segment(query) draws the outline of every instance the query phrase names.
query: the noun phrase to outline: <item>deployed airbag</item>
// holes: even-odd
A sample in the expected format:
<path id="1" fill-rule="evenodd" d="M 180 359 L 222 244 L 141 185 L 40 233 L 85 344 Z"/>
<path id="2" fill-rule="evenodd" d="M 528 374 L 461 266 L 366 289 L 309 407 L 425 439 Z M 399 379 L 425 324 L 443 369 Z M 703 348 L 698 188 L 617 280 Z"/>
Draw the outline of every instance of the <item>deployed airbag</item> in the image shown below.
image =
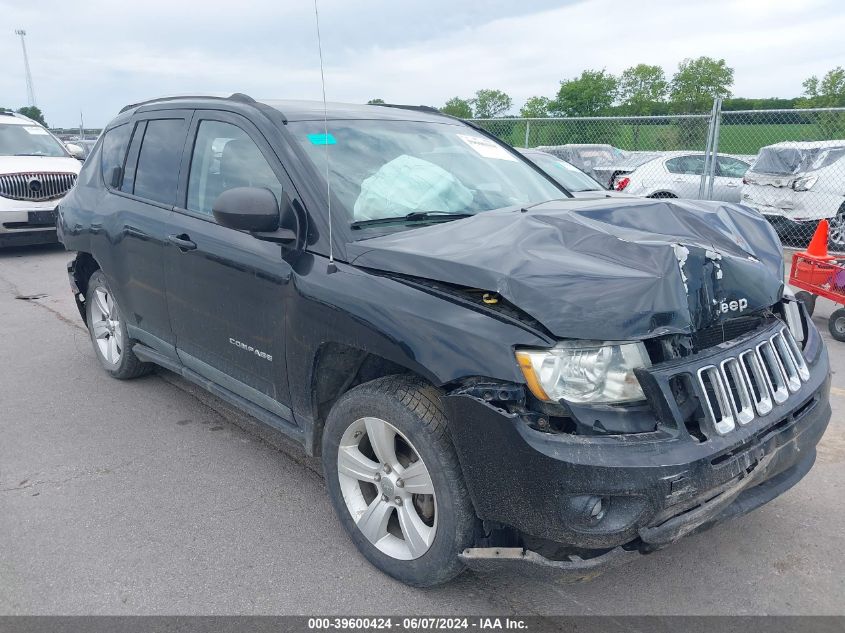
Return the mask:
<path id="1" fill-rule="evenodd" d="M 408 155 L 402 155 L 381 166 L 374 174 L 363 181 L 361 187 L 361 192 L 354 205 L 354 217 L 355 221 L 393 217 L 400 217 L 416 211 L 424 211 L 463 212 L 471 205 L 473 198 L 472 192 L 446 170 L 431 162 Z"/>

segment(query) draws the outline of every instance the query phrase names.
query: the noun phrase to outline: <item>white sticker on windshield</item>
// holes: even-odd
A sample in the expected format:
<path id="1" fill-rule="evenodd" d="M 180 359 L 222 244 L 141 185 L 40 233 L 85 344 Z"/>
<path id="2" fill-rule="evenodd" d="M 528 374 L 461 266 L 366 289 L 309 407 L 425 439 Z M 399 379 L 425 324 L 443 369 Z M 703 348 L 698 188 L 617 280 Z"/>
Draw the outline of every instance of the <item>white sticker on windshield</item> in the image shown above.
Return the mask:
<path id="1" fill-rule="evenodd" d="M 35 126 L 24 126 L 24 128 L 29 134 L 34 135 L 48 135 L 47 130 L 43 128 Z"/>
<path id="2" fill-rule="evenodd" d="M 460 139 L 480 155 L 486 158 L 490 158 L 502 160 L 507 160 L 516 162 L 517 159 L 504 148 L 496 143 L 486 138 L 460 134 L 456 134 Z"/>

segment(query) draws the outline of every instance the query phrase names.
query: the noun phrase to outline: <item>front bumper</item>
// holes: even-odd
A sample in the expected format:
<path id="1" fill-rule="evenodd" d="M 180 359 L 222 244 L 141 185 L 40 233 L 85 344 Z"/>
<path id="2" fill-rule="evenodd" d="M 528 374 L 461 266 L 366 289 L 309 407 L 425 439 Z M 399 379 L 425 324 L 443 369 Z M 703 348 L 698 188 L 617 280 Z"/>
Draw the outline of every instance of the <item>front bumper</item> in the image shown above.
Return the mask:
<path id="1" fill-rule="evenodd" d="M 519 548 L 470 549 L 461 558 L 472 567 L 530 562 L 559 571 L 588 573 L 606 562 L 623 560 L 667 546 L 686 535 L 760 506 L 795 484 L 812 466 L 816 446 L 830 421 L 828 356 L 816 329 L 810 328 L 804 354 L 810 368 L 810 379 L 783 404 L 727 434 L 697 441 L 683 430 L 612 436 L 582 436 L 543 433 L 530 428 L 518 414 L 511 414 L 477 398 L 465 394 L 446 396 L 451 432 L 473 502 L 480 519 L 517 529 L 529 551 L 533 542 L 562 544 L 558 549 L 543 546 L 528 555 Z M 598 520 L 584 512 L 585 500 L 602 498 L 604 511 Z"/>
<path id="2" fill-rule="evenodd" d="M 11 246 L 23 246 L 58 242 L 56 228 L 56 208 L 57 200 L 48 201 L 43 203 L 29 203 L 23 202 L 17 203 L 20 208 L 4 208 L 14 201 L 4 200 L 5 205 L 0 210 L 0 247 Z"/>

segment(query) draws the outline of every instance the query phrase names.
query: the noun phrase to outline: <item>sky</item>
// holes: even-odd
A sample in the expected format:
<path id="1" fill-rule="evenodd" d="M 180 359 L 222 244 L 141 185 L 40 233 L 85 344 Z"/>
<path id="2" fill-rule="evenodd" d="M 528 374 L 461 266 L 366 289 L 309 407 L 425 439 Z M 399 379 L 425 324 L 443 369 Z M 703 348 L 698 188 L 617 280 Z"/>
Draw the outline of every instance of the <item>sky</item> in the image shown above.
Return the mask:
<path id="1" fill-rule="evenodd" d="M 793 97 L 802 94 L 802 80 L 845 64 L 845 3 L 840 0 L 522 0 L 319 0 L 327 99 L 361 103 L 378 96 L 388 102 L 439 106 L 453 96 L 469 97 L 480 88 L 505 90 L 514 99 L 514 114 L 530 95 L 554 96 L 560 81 L 577 76 L 587 67 L 617 73 L 637 63 L 660 64 L 671 77 L 681 59 L 703 55 L 724 59 L 735 71 L 734 95 L 748 97 Z M 313 0 L 146 0 L 128 3 L 102 0 L 0 0 L 0 106 L 18 108 L 27 102 L 21 45 L 14 29 L 25 29 L 36 100 L 51 126 L 78 126 L 81 112 L 87 127 L 102 127 L 126 104 L 164 95 L 245 93 L 257 98 L 320 99 L 321 91 Z"/>

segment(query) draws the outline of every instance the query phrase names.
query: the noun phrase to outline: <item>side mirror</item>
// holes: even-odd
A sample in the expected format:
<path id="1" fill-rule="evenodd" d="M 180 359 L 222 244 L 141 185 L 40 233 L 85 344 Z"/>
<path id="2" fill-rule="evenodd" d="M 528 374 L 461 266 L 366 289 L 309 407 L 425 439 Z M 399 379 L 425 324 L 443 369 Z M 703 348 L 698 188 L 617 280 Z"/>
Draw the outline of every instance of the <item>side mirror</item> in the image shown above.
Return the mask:
<path id="1" fill-rule="evenodd" d="M 233 229 L 259 233 L 276 231 L 279 227 L 279 207 L 275 196 L 269 189 L 252 187 L 236 187 L 225 191 L 219 195 L 212 205 L 213 216 L 220 225 Z"/>
<path id="2" fill-rule="evenodd" d="M 81 161 L 85 161 L 85 152 L 84 148 L 76 144 L 72 143 L 67 143 L 66 147 L 72 156 L 77 159 Z"/>

